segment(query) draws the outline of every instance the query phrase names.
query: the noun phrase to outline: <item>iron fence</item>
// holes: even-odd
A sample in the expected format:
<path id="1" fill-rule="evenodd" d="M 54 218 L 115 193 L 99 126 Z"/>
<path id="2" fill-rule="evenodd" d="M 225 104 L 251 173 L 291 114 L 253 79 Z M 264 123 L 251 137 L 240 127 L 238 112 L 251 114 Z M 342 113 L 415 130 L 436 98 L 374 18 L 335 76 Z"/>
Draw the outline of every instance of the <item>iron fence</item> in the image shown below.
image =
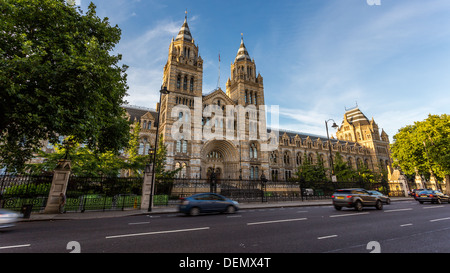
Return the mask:
<path id="1" fill-rule="evenodd" d="M 138 209 L 140 208 L 142 188 L 142 178 L 130 177 L 84 177 L 70 176 L 66 193 L 66 204 L 64 210 L 66 211 L 83 212 L 87 210 L 102 210 L 100 211 L 111 210 Z"/>
<path id="2" fill-rule="evenodd" d="M 37 212 L 44 211 L 52 182 L 52 175 L 45 176 L 25 175 L 0 175 L 0 208 L 3 208 L 17 211 L 21 211 L 24 206 L 32 206 L 32 211 Z"/>
<path id="3" fill-rule="evenodd" d="M 180 198 L 203 192 L 215 192 L 239 202 L 267 202 L 290 201 L 298 201 L 330 198 L 336 189 L 343 188 L 364 188 L 368 190 L 376 190 L 390 196 L 404 196 L 403 190 L 394 191 L 390 189 L 388 183 L 378 182 L 376 183 L 364 181 L 348 182 L 331 182 L 317 181 L 313 182 L 291 181 L 274 181 L 263 182 L 260 180 L 246 180 L 218 179 L 214 181 L 207 179 L 178 179 L 157 179 L 155 184 L 154 201 L 154 206 L 168 206 L 178 204 Z"/>

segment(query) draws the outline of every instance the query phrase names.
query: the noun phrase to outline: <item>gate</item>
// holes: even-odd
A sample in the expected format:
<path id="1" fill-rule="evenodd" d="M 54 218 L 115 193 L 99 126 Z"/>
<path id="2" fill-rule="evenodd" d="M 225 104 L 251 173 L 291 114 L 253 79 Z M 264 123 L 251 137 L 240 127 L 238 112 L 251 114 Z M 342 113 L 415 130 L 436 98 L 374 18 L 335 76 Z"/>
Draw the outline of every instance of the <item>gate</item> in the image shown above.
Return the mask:
<path id="1" fill-rule="evenodd" d="M 102 210 L 100 211 L 111 210 L 139 209 L 141 202 L 142 185 L 143 181 L 142 178 L 130 177 L 81 177 L 71 176 L 69 180 L 66 193 L 66 200 L 65 211 L 83 212 L 87 210 Z"/>
<path id="2" fill-rule="evenodd" d="M 32 211 L 37 212 L 43 211 L 45 208 L 52 182 L 53 175 L 44 176 L 26 175 L 10 175 L 0 175 L 0 208 L 11 209 L 9 210 L 20 211 L 24 205 L 32 205 Z"/>

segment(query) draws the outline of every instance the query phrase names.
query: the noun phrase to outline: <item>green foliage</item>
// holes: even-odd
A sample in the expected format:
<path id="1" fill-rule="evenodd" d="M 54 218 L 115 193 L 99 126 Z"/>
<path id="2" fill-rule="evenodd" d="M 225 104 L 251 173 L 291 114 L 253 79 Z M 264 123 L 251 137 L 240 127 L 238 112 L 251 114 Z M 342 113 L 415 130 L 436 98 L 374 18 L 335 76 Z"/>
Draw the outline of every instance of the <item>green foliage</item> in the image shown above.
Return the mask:
<path id="1" fill-rule="evenodd" d="M 318 158 L 318 164 L 313 164 L 308 157 L 306 153 L 305 153 L 302 161 L 302 165 L 299 166 L 298 171 L 294 174 L 303 182 L 319 182 L 326 181 L 330 180 L 328 179 L 326 174 L 326 170 L 321 159 L 316 152 L 316 158 Z"/>
<path id="2" fill-rule="evenodd" d="M 110 151 L 115 154 L 128 143 L 129 122 L 124 118 L 125 112 L 120 105 L 124 103 L 127 88 L 126 79 L 126 65 L 118 66 L 122 55 L 109 55 L 120 39 L 121 31 L 117 26 L 111 27 L 107 18 L 101 19 L 96 15 L 95 6 L 91 3 L 86 14 L 62 0 L 1 0 L 0 6 L 0 160 L 2 165 L 6 165 L 10 171 L 23 169 L 25 162 L 31 158 L 41 145 L 41 141 L 47 139 L 57 143 L 58 135 L 71 136 L 76 143 L 84 143 L 92 150 L 103 152 Z"/>
<path id="3" fill-rule="evenodd" d="M 401 128 L 393 138 L 394 142 L 391 146 L 391 152 L 394 159 L 394 166 L 400 167 L 405 174 L 410 175 L 415 175 L 415 170 L 429 178 L 431 169 L 440 180 L 446 175 L 450 173 L 450 116 L 445 114 L 439 115 L 432 115 L 430 114 L 427 119 Z"/>

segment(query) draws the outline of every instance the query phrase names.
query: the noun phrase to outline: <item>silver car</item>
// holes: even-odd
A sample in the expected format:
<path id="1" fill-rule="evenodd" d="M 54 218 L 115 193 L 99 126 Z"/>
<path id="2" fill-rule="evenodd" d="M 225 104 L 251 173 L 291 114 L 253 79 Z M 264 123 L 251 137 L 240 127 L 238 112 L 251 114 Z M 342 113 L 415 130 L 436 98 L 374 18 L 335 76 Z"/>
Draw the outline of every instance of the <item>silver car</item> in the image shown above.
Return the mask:
<path id="1" fill-rule="evenodd" d="M 355 208 L 355 210 L 360 211 L 364 208 L 362 207 L 373 206 L 379 210 L 383 209 L 383 203 L 380 197 L 371 193 L 365 189 L 357 188 L 351 188 L 349 189 L 339 189 L 335 191 L 332 197 L 333 203 L 336 210 L 340 210 L 344 207 Z"/>
<path id="2" fill-rule="evenodd" d="M 12 211 L 1 209 L 0 210 L 0 229 L 4 229 L 14 227 L 17 222 L 20 215 L 17 213 Z"/>
<path id="3" fill-rule="evenodd" d="M 369 192 L 380 197 L 383 203 L 384 203 L 388 205 L 392 202 L 391 201 L 389 197 L 378 191 L 373 190 L 369 190 L 371 191 L 367 191 Z"/>

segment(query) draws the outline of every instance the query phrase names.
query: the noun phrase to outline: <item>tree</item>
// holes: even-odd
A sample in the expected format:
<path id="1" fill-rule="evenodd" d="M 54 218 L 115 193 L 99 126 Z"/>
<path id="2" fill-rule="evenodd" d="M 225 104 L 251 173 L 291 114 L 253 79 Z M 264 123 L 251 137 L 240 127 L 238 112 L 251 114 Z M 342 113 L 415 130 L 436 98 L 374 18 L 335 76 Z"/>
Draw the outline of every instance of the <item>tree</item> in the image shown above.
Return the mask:
<path id="1" fill-rule="evenodd" d="M 318 164 L 313 164 L 305 152 L 302 162 L 302 163 L 298 168 L 297 172 L 295 174 L 302 182 L 306 182 L 311 185 L 315 183 L 316 182 L 320 182 L 327 181 L 328 179 L 326 174 L 326 170 L 324 166 L 323 161 L 320 157 L 318 153 L 316 153 L 317 163 Z"/>
<path id="2" fill-rule="evenodd" d="M 91 3 L 86 14 L 62 0 L 2 0 L 0 6 L 0 164 L 7 166 L 8 170 L 21 170 L 41 145 L 41 141 L 47 139 L 53 143 L 57 142 L 59 136 L 70 136 L 76 143 L 83 143 L 93 150 L 116 153 L 128 145 L 129 122 L 125 119 L 125 111 L 120 105 L 124 103 L 124 98 L 128 87 L 126 83 L 126 65 L 118 66 L 122 56 L 109 54 L 120 40 L 121 31 L 118 26 L 111 27 L 107 18 L 101 20 L 96 14 L 95 5 Z"/>
<path id="3" fill-rule="evenodd" d="M 450 175 L 450 116 L 445 114 L 439 115 L 433 115 L 429 114 L 427 119 L 419 122 L 414 122 L 414 125 L 409 125 L 399 129 L 398 133 L 393 137 L 394 141 L 391 145 L 391 150 L 394 161 L 394 166 L 400 167 L 405 174 L 410 175 L 414 175 L 417 168 L 419 173 L 429 177 L 431 169 L 437 177 L 441 179 L 446 176 Z M 446 187 L 450 191 L 450 184 Z"/>
<path id="4" fill-rule="evenodd" d="M 353 181 L 357 176 L 356 172 L 352 169 L 352 167 L 347 164 L 343 159 L 339 152 L 338 151 L 335 155 L 334 166 L 334 172 L 336 176 L 338 181 L 343 181 L 347 182 L 349 181 Z"/>

